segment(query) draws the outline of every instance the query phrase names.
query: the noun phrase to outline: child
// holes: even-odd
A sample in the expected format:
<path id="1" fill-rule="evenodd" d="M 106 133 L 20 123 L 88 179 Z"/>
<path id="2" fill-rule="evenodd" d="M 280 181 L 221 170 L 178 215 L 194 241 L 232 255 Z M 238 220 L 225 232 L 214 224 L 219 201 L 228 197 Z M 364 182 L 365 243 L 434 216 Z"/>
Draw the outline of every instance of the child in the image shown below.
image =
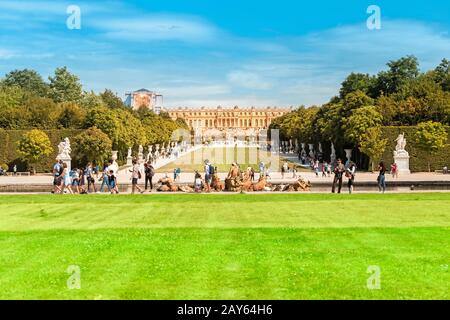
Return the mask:
<path id="1" fill-rule="evenodd" d="M 112 194 L 116 193 L 117 194 L 119 193 L 117 183 L 117 179 L 115 175 L 113 170 L 110 170 L 109 173 L 108 182 L 111 193 Z"/>

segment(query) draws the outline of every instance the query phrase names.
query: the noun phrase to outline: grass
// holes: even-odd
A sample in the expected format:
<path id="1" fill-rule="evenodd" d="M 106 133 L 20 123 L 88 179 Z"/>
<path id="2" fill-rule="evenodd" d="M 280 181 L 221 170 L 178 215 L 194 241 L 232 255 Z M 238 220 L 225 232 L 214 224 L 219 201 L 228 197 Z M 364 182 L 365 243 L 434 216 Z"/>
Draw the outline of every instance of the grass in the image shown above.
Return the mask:
<path id="1" fill-rule="evenodd" d="M 450 193 L 380 195 L 376 194 L 338 195 L 309 194 L 219 195 L 84 196 L 50 196 L 44 195 L 0 196 L 0 298 L 57 299 L 450 299 Z M 65 284 L 70 275 L 65 272 L 70 264 L 81 268 L 81 289 L 69 290 Z M 381 290 L 369 290 L 366 286 L 370 264 L 381 267 Z"/>
<path id="2" fill-rule="evenodd" d="M 259 150 L 255 147 L 204 147 L 182 156 L 179 159 L 156 170 L 158 172 L 172 172 L 176 168 L 180 168 L 182 172 L 193 172 L 197 170 L 202 173 L 205 160 L 209 160 L 215 166 L 217 166 L 219 172 L 228 172 L 232 163 L 235 162 L 239 164 L 242 170 L 251 167 L 257 172 L 259 172 L 259 164 L 261 161 L 265 163 L 266 167 L 270 167 L 272 171 L 280 171 L 285 159 L 279 156 L 263 150 Z M 306 170 L 298 166 L 298 171 L 304 171 Z M 294 165 L 289 160 L 288 160 L 290 166 Z"/>

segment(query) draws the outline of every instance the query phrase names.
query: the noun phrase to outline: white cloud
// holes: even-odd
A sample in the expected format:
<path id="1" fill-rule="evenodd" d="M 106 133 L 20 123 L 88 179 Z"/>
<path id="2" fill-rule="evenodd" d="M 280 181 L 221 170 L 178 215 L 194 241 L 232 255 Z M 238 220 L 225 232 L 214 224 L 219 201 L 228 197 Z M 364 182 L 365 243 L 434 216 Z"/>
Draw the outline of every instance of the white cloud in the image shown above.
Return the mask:
<path id="1" fill-rule="evenodd" d="M 230 72 L 227 76 L 228 81 L 235 86 L 251 89 L 262 90 L 268 89 L 272 87 L 271 83 L 261 78 L 258 74 L 251 72 L 240 70 Z"/>
<path id="2" fill-rule="evenodd" d="M 217 34 L 218 30 L 210 24 L 194 17 L 173 15 L 149 15 L 149 16 L 131 19 L 120 19 L 116 18 L 92 22 L 91 25 L 102 30 L 107 37 L 116 39 L 138 41 L 161 40 L 176 40 L 189 42 L 206 41 L 213 40 Z"/>

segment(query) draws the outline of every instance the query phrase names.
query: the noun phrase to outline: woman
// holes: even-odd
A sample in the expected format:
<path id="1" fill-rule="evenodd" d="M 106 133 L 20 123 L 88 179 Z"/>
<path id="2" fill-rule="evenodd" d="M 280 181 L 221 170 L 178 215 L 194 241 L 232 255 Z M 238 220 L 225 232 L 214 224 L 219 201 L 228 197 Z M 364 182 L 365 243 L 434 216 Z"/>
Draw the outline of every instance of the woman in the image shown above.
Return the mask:
<path id="1" fill-rule="evenodd" d="M 354 162 L 350 162 L 349 166 L 346 170 L 346 176 L 348 179 L 348 186 L 349 194 L 352 194 L 354 187 L 353 188 L 354 183 L 356 168 L 356 166 Z"/>
<path id="2" fill-rule="evenodd" d="M 73 193 L 71 186 L 71 180 L 70 173 L 67 167 L 67 163 L 63 163 L 63 170 L 62 174 L 63 180 L 63 186 L 61 190 L 61 193 L 64 193 L 64 189 L 66 188 L 69 190 L 70 194 L 74 194 Z"/>
<path id="3" fill-rule="evenodd" d="M 80 182 L 79 178 L 79 173 L 78 169 L 75 168 L 72 173 L 72 186 L 76 193 L 80 194 L 80 187 L 79 189 Z"/>
<path id="4" fill-rule="evenodd" d="M 385 178 L 386 168 L 384 162 L 380 162 L 378 168 L 379 172 L 378 179 L 377 177 L 379 191 L 384 193 L 386 189 L 386 183 Z"/>

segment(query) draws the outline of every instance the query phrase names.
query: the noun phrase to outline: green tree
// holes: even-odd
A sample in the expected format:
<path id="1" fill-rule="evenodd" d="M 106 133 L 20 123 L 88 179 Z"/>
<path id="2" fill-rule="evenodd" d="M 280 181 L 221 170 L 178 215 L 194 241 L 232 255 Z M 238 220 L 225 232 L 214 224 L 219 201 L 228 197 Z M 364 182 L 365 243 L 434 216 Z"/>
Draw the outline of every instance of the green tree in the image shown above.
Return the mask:
<path id="1" fill-rule="evenodd" d="M 445 147 L 448 138 L 448 134 L 446 129 L 444 125 L 437 122 L 428 121 L 418 124 L 417 129 L 415 136 L 415 142 L 418 148 L 419 148 L 426 152 L 427 156 L 427 160 L 429 172 L 431 172 L 431 161 L 433 157 L 439 150 Z"/>
<path id="2" fill-rule="evenodd" d="M 44 82 L 43 78 L 36 71 L 27 69 L 21 70 L 14 70 L 8 73 L 4 78 L 3 83 L 8 86 L 17 86 L 37 96 L 44 97 L 48 95 L 49 88 L 48 84 Z"/>
<path id="3" fill-rule="evenodd" d="M 104 104 L 110 108 L 114 109 L 115 108 L 126 108 L 126 107 L 122 100 L 112 91 L 108 89 L 107 89 L 102 93 L 100 95 L 101 99 L 103 100 Z"/>
<path id="4" fill-rule="evenodd" d="M 85 120 L 86 115 L 86 111 L 81 107 L 77 104 L 72 102 L 65 103 L 61 103 L 59 106 L 58 123 L 60 127 L 67 128 L 76 129 L 81 128 Z"/>
<path id="5" fill-rule="evenodd" d="M 350 141 L 360 145 L 362 141 L 366 138 L 366 133 L 369 128 L 380 127 L 382 123 L 382 117 L 375 106 L 366 106 L 353 110 L 351 116 L 350 116 L 344 120 L 343 127 L 345 133 L 345 137 Z"/>
<path id="6" fill-rule="evenodd" d="M 368 156 L 370 160 L 370 166 L 372 173 L 375 169 L 375 164 L 380 160 L 385 150 L 388 140 L 386 139 L 382 139 L 382 132 L 380 127 L 372 127 L 368 128 L 361 138 L 359 144 L 359 150 Z"/>
<path id="7" fill-rule="evenodd" d="M 376 78 L 368 74 L 356 73 L 351 73 L 344 81 L 341 86 L 340 95 L 341 99 L 343 99 L 349 94 L 356 91 L 360 91 L 370 96 L 373 93 L 376 82 Z"/>
<path id="8" fill-rule="evenodd" d="M 72 143 L 74 147 L 74 154 L 76 154 L 79 159 L 85 162 L 92 161 L 96 161 L 97 163 L 101 163 L 110 157 L 112 149 L 112 142 L 110 138 L 106 134 L 96 127 L 92 127 L 75 136 Z"/>
<path id="9" fill-rule="evenodd" d="M 443 90 L 448 91 L 450 91 L 450 61 L 446 59 L 443 59 L 439 66 L 434 70 L 435 80 L 437 83 L 441 85 Z"/>
<path id="10" fill-rule="evenodd" d="M 64 67 L 56 69 L 53 77 L 49 77 L 50 85 L 50 96 L 54 101 L 58 103 L 63 102 L 77 102 L 81 100 L 82 96 L 82 86 L 77 76 L 73 74 L 68 71 L 67 67 Z"/>
<path id="11" fill-rule="evenodd" d="M 391 94 L 399 91 L 411 80 L 415 79 L 419 74 L 419 64 L 417 58 L 414 56 L 407 56 L 399 59 L 390 61 L 387 65 L 390 69 L 387 71 L 383 71 L 378 74 L 377 83 L 377 90 L 379 94 Z"/>
<path id="12" fill-rule="evenodd" d="M 29 166 L 35 164 L 44 157 L 50 155 L 53 151 L 50 140 L 47 134 L 42 131 L 37 129 L 33 129 L 25 134 L 23 136 L 17 143 L 17 150 L 24 160 L 28 162 Z M 35 169 L 33 165 L 33 170 L 35 174 Z"/>

